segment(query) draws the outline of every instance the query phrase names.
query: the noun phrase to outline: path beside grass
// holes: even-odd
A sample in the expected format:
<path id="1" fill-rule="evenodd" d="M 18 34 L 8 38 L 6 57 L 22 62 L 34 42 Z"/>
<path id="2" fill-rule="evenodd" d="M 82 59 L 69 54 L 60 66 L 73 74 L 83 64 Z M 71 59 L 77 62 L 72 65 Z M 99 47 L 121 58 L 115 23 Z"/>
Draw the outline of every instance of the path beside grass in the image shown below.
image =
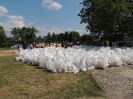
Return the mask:
<path id="1" fill-rule="evenodd" d="M 99 70 L 93 69 L 95 70 L 91 70 L 91 72 L 93 76 L 101 86 L 106 92 L 110 98 L 111 99 L 133 99 L 133 65 L 127 65 L 129 66 L 124 66 L 116 67 L 106 68 L 103 70 Z"/>
<path id="2" fill-rule="evenodd" d="M 27 65 L 26 63 L 20 62 L 16 62 L 15 59 L 16 55 L 15 51 L 11 50 L 0 50 L 0 99 L 108 99 L 106 96 L 105 92 L 102 89 L 96 82 L 94 78 L 92 76 L 90 72 L 91 71 L 84 72 L 80 72 L 75 74 L 73 73 L 56 73 L 48 72 L 48 71 L 44 69 L 40 69 L 36 67 Z"/>

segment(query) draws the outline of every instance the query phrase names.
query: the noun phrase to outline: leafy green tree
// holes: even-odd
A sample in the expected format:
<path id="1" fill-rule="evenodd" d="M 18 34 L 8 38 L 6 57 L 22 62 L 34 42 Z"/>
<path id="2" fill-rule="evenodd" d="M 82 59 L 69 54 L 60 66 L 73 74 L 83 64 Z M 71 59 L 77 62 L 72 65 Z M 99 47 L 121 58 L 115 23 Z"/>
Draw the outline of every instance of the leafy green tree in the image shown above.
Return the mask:
<path id="1" fill-rule="evenodd" d="M 56 42 L 57 41 L 57 37 L 54 32 L 52 35 L 52 42 Z"/>
<path id="2" fill-rule="evenodd" d="M 107 38 L 122 34 L 123 35 L 124 33 L 133 34 L 131 33 L 133 29 L 132 27 L 133 25 L 133 0 L 82 0 L 84 1 L 80 3 L 84 6 L 83 7 L 78 15 L 81 19 L 81 23 L 85 23 L 86 25 L 86 30 L 91 32 L 90 33 L 94 36 L 98 36 L 97 37 L 101 36 Z M 122 35 L 121 37 L 123 37 Z"/>
<path id="3" fill-rule="evenodd" d="M 69 42 L 76 41 L 74 40 L 79 40 L 80 36 L 79 32 L 74 31 L 70 31 L 69 36 Z"/>
<path id="4" fill-rule="evenodd" d="M 0 26 L 0 46 L 3 46 L 6 41 L 7 37 L 5 33 L 5 31 L 3 27 L 4 26 Z"/>
<path id="5" fill-rule="evenodd" d="M 38 33 L 38 30 L 36 28 L 32 27 L 33 28 L 27 27 L 23 27 L 21 28 L 14 28 L 11 30 L 11 34 L 12 34 L 15 41 L 18 42 L 25 42 L 23 41 L 31 42 L 35 42 L 37 40 L 36 33 Z"/>
<path id="6" fill-rule="evenodd" d="M 52 37 L 49 31 L 46 37 L 46 41 L 44 41 L 48 43 L 52 42 Z"/>
<path id="7" fill-rule="evenodd" d="M 68 42 L 69 36 L 69 32 L 67 30 L 64 34 L 64 38 L 65 42 Z"/>
<path id="8" fill-rule="evenodd" d="M 64 42 L 64 35 L 65 34 L 61 33 L 59 34 L 58 34 L 57 38 L 58 42 Z"/>
<path id="9" fill-rule="evenodd" d="M 30 41 L 28 42 L 33 42 L 37 40 L 36 33 L 39 31 L 37 29 L 33 27 L 31 28 L 27 27 L 25 30 L 25 38 L 27 39 L 24 39 Z"/>
<path id="10" fill-rule="evenodd" d="M 85 34 L 81 36 L 80 39 L 80 40 L 84 42 L 85 41 L 90 41 L 94 40 L 93 35 L 92 37 L 89 33 L 88 35 L 86 34 Z"/>
<path id="11" fill-rule="evenodd" d="M 23 40 L 24 36 L 23 38 L 24 33 L 23 35 L 21 28 L 16 28 L 16 27 L 12 29 L 11 33 L 13 36 L 13 40 L 15 41 L 19 41 L 20 36 Z"/>

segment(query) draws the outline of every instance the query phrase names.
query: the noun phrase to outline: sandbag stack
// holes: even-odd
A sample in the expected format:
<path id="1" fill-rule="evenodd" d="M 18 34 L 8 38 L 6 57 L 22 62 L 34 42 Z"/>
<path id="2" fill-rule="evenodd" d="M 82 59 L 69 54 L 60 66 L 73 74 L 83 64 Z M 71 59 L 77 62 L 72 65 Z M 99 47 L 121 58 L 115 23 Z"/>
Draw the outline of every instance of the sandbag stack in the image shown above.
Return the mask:
<path id="1" fill-rule="evenodd" d="M 44 48 L 26 49 L 25 50 L 21 49 L 20 49 L 18 58 L 17 56 L 16 59 L 16 61 L 22 61 L 28 63 L 28 64 L 38 66 L 42 68 L 45 68 L 53 72 L 71 72 L 76 73 L 80 71 L 85 71 L 94 68 L 104 68 L 112 66 L 122 66 L 129 65 L 133 64 L 133 48 L 125 48 L 127 47 L 119 48 L 102 47 L 94 46 L 86 46 L 80 45 L 82 46 L 77 46 L 69 47 L 65 49 L 60 47 L 55 47 L 53 46 Z"/>

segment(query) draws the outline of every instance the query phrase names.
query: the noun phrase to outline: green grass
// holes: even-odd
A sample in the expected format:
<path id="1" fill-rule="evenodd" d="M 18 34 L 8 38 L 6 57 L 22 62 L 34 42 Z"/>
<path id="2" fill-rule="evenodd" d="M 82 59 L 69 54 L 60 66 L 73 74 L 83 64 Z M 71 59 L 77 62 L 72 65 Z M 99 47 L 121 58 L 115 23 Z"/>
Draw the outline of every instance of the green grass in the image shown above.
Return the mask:
<path id="1" fill-rule="evenodd" d="M 92 76 L 89 71 L 76 73 L 77 74 L 71 73 L 56 73 L 48 72 L 48 71 L 44 69 L 40 69 L 36 67 L 27 65 L 26 63 L 20 62 L 16 62 L 15 59 L 16 56 L 11 54 L 11 56 L 6 56 L 6 52 L 4 50 L 5 56 L 0 56 L 0 99 L 74 99 L 78 98 L 96 99 L 107 99 L 107 98 L 104 91 L 99 86 L 96 82 L 94 78 Z"/>
<path id="2" fill-rule="evenodd" d="M 93 78 L 91 74 L 88 72 L 82 72 L 76 75 L 78 75 L 78 78 L 81 78 L 76 82 L 79 84 L 73 85 L 67 88 L 72 89 L 70 90 L 69 91 L 69 92 L 64 94 L 65 98 L 64 96 L 64 99 L 81 98 L 96 97 L 102 97 L 104 96 L 103 91 L 96 82 Z M 56 98 L 59 99 L 60 95 L 59 97 Z"/>
<path id="3" fill-rule="evenodd" d="M 0 50 L 10 50 L 10 48 L 6 47 L 4 48 L 0 48 Z"/>

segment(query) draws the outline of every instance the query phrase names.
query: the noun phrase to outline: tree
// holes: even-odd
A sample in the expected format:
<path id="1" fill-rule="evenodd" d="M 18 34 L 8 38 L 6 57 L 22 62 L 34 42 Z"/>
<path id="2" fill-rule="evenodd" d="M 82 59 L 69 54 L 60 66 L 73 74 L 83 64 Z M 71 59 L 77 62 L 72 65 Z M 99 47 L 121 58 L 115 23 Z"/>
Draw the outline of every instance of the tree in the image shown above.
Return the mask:
<path id="1" fill-rule="evenodd" d="M 56 42 L 57 40 L 57 38 L 54 32 L 53 31 L 52 38 L 52 42 Z"/>
<path id="2" fill-rule="evenodd" d="M 78 15 L 81 19 L 81 23 L 83 23 L 87 24 L 86 26 L 86 30 L 91 32 L 90 33 L 94 36 L 100 37 L 99 36 L 110 38 L 108 37 L 112 37 L 116 35 L 121 34 L 123 35 L 125 33 L 132 34 L 131 31 L 133 30 L 132 25 L 133 27 L 133 0 L 84 0 L 84 1 L 80 3 L 84 6 L 83 7 Z"/>
<path id="3" fill-rule="evenodd" d="M 94 39 L 92 35 L 91 37 L 90 33 L 89 35 L 85 34 L 81 36 L 80 39 L 82 41 L 92 41 Z"/>
<path id="4" fill-rule="evenodd" d="M 19 41 L 20 36 L 23 40 L 24 36 L 23 38 L 24 33 L 23 35 L 21 28 L 13 28 L 11 32 L 11 33 L 13 36 L 13 40 L 15 41 Z"/>
<path id="5" fill-rule="evenodd" d="M 46 37 L 46 41 L 47 43 L 51 43 L 52 41 L 52 37 L 49 31 Z"/>
<path id="6" fill-rule="evenodd" d="M 28 42 L 33 42 L 37 40 L 36 33 L 39 31 L 37 29 L 33 27 L 31 28 L 27 27 L 25 31 L 25 38 L 27 39 L 24 39 L 30 41 Z M 22 27 L 22 29 L 23 29 L 23 28 Z"/>
<path id="7" fill-rule="evenodd" d="M 3 27 L 4 26 L 0 26 L 0 46 L 2 46 L 6 41 L 7 37 L 5 33 L 5 31 Z"/>
<path id="8" fill-rule="evenodd" d="M 65 34 L 61 33 L 59 34 L 58 34 L 57 38 L 58 42 L 64 42 L 64 35 Z"/>
<path id="9" fill-rule="evenodd" d="M 74 40 L 79 40 L 80 36 L 78 32 L 74 31 L 70 31 L 69 36 L 69 42 L 76 41 Z"/>
<path id="10" fill-rule="evenodd" d="M 64 38 L 65 42 L 68 42 L 69 36 L 69 32 L 67 30 L 64 34 Z"/>
<path id="11" fill-rule="evenodd" d="M 38 30 L 36 28 L 32 27 L 33 28 L 27 27 L 23 27 L 21 28 L 13 28 L 11 32 L 11 33 L 13 36 L 15 41 L 18 42 L 25 42 L 23 41 L 31 42 L 35 42 L 37 40 L 36 33 L 38 33 Z"/>

